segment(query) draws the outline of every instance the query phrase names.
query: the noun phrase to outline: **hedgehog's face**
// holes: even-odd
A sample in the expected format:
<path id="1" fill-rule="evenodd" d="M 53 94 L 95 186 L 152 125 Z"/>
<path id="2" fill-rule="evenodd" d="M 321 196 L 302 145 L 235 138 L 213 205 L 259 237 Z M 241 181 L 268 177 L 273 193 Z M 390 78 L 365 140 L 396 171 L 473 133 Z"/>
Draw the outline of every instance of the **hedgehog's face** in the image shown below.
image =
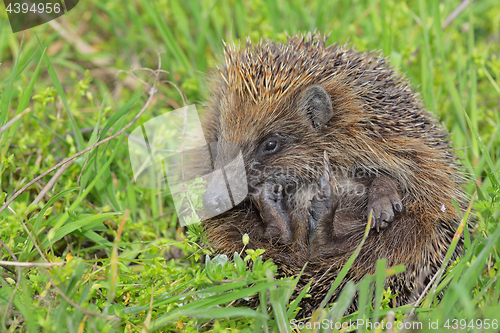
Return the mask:
<path id="1" fill-rule="evenodd" d="M 231 170 L 238 167 L 238 163 L 231 163 L 240 155 L 250 199 L 259 193 L 263 185 L 271 183 L 282 187 L 285 196 L 293 196 L 299 188 L 308 182 L 315 181 L 320 170 L 324 147 L 322 143 L 322 130 L 333 114 L 330 98 L 325 90 L 319 86 L 310 86 L 295 96 L 280 99 L 280 105 L 271 106 L 266 103 L 232 105 L 228 103 L 219 109 L 218 125 L 213 138 L 217 140 L 212 151 L 212 155 L 215 169 L 224 169 L 226 181 L 211 182 L 204 196 L 204 207 L 215 213 L 221 213 L 231 207 L 224 203 L 228 191 L 225 183 L 242 182 L 241 171 Z M 227 98 L 235 104 L 236 98 Z"/>

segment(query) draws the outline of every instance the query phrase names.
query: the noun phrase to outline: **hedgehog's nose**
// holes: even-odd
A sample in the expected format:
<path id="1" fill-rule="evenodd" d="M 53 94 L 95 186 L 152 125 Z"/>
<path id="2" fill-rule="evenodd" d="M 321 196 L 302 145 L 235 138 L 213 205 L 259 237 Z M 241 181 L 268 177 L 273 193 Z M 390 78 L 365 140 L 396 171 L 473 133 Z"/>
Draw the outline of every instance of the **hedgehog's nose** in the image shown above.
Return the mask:
<path id="1" fill-rule="evenodd" d="M 232 208 L 232 203 L 229 194 L 228 189 L 223 178 L 216 177 L 212 180 L 203 196 L 203 208 L 215 216 L 222 213 Z"/>

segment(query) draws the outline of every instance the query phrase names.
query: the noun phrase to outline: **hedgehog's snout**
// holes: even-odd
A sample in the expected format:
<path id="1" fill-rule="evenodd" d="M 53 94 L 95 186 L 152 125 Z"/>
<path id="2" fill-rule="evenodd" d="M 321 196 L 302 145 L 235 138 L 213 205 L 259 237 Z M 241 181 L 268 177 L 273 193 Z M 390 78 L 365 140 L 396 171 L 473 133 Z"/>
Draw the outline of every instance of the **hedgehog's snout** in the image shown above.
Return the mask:
<path id="1" fill-rule="evenodd" d="M 214 215 L 220 214 L 230 209 L 232 206 L 231 200 L 225 183 L 223 177 L 215 177 L 210 183 L 208 187 L 203 196 L 203 205 L 204 209 Z"/>
<path id="2" fill-rule="evenodd" d="M 232 196 L 236 195 L 235 190 L 237 190 L 234 186 L 230 186 L 227 180 L 228 174 L 227 176 L 228 171 L 226 169 L 226 175 L 220 168 L 218 171 L 214 172 L 213 177 L 208 185 L 207 189 L 203 195 L 203 209 L 208 212 L 213 216 L 221 214 L 233 208 L 235 204 L 234 200 L 237 199 Z M 246 182 L 245 187 L 246 189 Z"/>
<path id="3" fill-rule="evenodd" d="M 203 196 L 203 209 L 211 216 L 215 216 L 223 213 L 231 209 L 245 199 L 248 193 L 248 185 L 244 159 L 241 151 L 238 146 L 226 143 L 222 144 L 219 143 L 217 158 L 213 165 L 214 170 L 211 174 L 208 186 Z"/>

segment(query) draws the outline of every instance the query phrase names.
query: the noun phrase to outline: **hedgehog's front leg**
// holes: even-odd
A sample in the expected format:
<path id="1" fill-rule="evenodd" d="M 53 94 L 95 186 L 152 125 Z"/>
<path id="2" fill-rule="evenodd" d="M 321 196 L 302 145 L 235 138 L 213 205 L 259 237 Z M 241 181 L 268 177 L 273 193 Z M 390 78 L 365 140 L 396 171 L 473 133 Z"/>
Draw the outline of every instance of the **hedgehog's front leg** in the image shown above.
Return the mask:
<path id="1" fill-rule="evenodd" d="M 318 193 L 314 195 L 311 201 L 311 205 L 309 208 L 308 222 L 307 226 L 309 237 L 310 255 L 313 257 L 318 256 L 320 248 L 324 251 L 329 251 L 325 247 L 325 239 L 328 243 L 333 234 L 333 224 L 336 211 L 339 205 L 339 201 L 332 185 L 331 173 L 331 169 L 328 161 L 325 161 L 325 173 L 318 178 Z"/>
<path id="2" fill-rule="evenodd" d="M 386 228 L 394 219 L 396 214 L 402 212 L 403 208 L 400 196 L 398 192 L 398 181 L 392 177 L 384 175 L 374 179 L 371 184 L 368 190 L 368 204 L 364 214 L 364 218 L 368 218 L 369 213 L 373 210 L 373 219 L 372 228 L 376 228 L 377 232 L 382 228 Z"/>
<path id="3" fill-rule="evenodd" d="M 292 233 L 290 228 L 289 219 L 283 197 L 282 191 L 282 187 L 273 183 L 264 183 L 257 196 L 256 201 L 261 217 L 265 226 L 265 231 L 263 237 L 270 240 L 278 240 L 279 243 L 288 244 L 292 241 Z"/>

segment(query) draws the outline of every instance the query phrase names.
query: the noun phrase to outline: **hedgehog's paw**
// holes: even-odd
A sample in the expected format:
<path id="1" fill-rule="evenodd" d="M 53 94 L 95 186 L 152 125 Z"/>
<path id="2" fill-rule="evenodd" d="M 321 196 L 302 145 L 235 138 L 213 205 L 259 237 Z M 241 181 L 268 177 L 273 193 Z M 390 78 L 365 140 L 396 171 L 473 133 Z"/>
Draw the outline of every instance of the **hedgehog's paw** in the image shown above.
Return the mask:
<path id="1" fill-rule="evenodd" d="M 372 222 L 371 227 L 376 229 L 378 233 L 380 230 L 388 227 L 390 223 L 394 221 L 396 214 L 402 212 L 403 206 L 400 196 L 397 190 L 396 180 L 394 178 L 387 176 L 382 176 L 373 181 L 368 198 L 368 204 L 363 217 L 367 220 L 370 212 L 373 211 Z"/>
<path id="2" fill-rule="evenodd" d="M 307 225 L 309 236 L 309 243 L 311 247 L 317 247 L 318 239 L 328 239 L 332 232 L 333 222 L 336 210 L 338 206 L 338 199 L 331 183 L 331 173 L 328 165 L 325 172 L 318 180 L 318 193 L 314 195 L 311 201 L 311 204 L 308 210 L 309 212 Z"/>
<path id="3" fill-rule="evenodd" d="M 259 193 L 257 199 L 257 205 L 265 227 L 263 238 L 270 240 L 276 240 L 280 243 L 286 244 L 292 241 L 292 236 L 285 204 L 284 203 L 282 187 L 279 185 L 269 183 L 271 184 L 264 184 Z"/>
<path id="4" fill-rule="evenodd" d="M 371 228 L 376 228 L 377 232 L 381 231 L 380 230 L 388 227 L 390 223 L 394 221 L 395 211 L 402 211 L 402 205 L 399 199 L 393 200 L 390 198 L 385 196 L 379 198 L 373 202 L 369 204 L 365 213 L 365 219 L 367 219 L 370 211 L 373 211 L 372 222 Z"/>

